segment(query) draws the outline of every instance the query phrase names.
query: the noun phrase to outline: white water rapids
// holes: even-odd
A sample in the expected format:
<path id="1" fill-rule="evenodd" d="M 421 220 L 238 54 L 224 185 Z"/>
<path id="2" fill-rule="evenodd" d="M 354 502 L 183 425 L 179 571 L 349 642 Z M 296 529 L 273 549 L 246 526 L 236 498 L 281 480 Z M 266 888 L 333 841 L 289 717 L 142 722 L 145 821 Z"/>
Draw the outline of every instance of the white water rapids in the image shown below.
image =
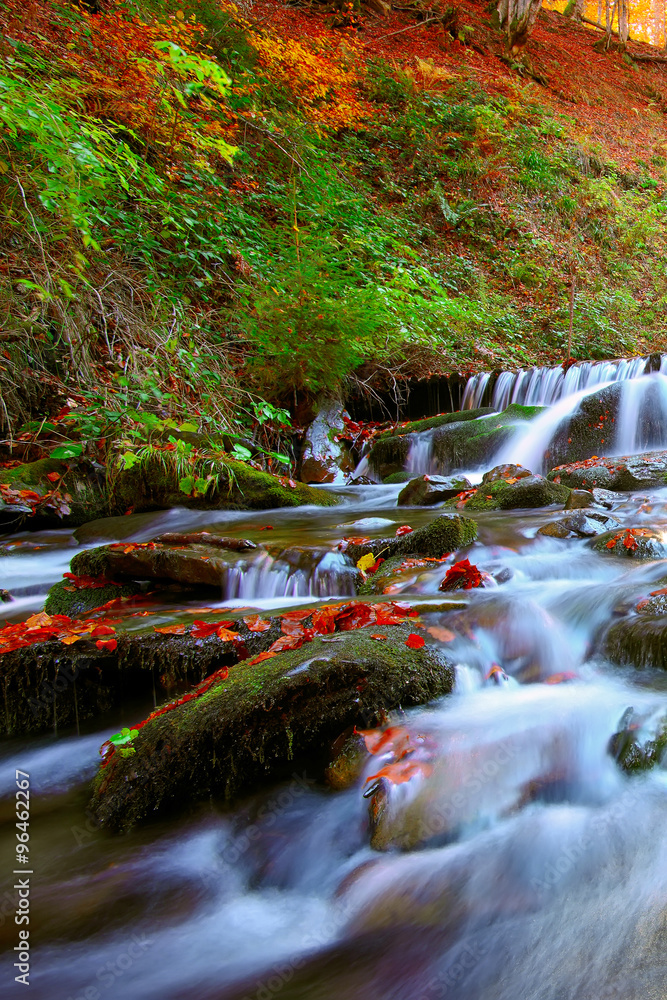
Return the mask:
<path id="1" fill-rule="evenodd" d="M 418 567 L 403 576 L 399 599 L 419 604 L 424 624 L 454 634 L 454 641 L 432 639 L 456 665 L 457 685 L 454 694 L 394 719 L 424 746 L 433 773 L 392 787 L 382 822 L 388 849 L 372 848 L 365 779 L 384 762 L 370 759 L 360 779 L 340 793 L 325 787 L 319 762 L 299 761 L 287 779 L 230 805 L 215 800 L 117 839 L 94 829 L 86 817 L 87 785 L 95 771 L 99 743 L 153 708 L 128 694 L 123 704 L 75 731 L 5 741 L 0 750 L 0 803 L 6 878 L 0 892 L 3 997 L 56 1000 L 350 1000 L 665 1000 L 667 967 L 664 937 L 667 912 L 667 771 L 660 767 L 628 778 L 610 755 L 609 742 L 630 706 L 641 721 L 639 735 L 648 739 L 667 716 L 667 675 L 656 668 L 621 668 L 605 660 L 601 643 L 607 626 L 667 579 L 667 560 L 632 561 L 595 553 L 585 541 L 546 538 L 535 532 L 555 515 L 553 509 L 483 513 L 477 542 L 459 554 L 504 582 L 492 588 L 441 594 L 442 567 Z M 0 587 L 16 590 L 33 610 L 80 545 L 149 539 L 166 530 L 216 530 L 270 546 L 270 553 L 231 555 L 220 593 L 200 603 L 270 610 L 347 597 L 351 592 L 351 567 L 336 547 L 343 535 L 393 536 L 398 525 L 422 526 L 440 512 L 429 508 L 396 508 L 399 486 L 331 487 L 341 506 L 250 513 L 175 511 L 99 521 L 76 533 L 27 534 L 2 546 Z M 31 848 L 35 871 L 31 899 L 31 975 L 29 991 L 14 982 L 15 909 L 10 861 L 15 840 L 13 778 L 16 767 L 31 772 Z M 518 433 L 506 458 L 535 466 L 559 421 L 579 403 L 572 393 Z M 624 496 L 612 512 L 624 525 L 645 524 L 667 533 L 667 488 L 645 497 Z M 655 374 L 630 384 L 619 447 L 645 400 L 663 398 L 667 377 Z M 499 685 L 486 676 L 496 663 L 507 679 Z"/>

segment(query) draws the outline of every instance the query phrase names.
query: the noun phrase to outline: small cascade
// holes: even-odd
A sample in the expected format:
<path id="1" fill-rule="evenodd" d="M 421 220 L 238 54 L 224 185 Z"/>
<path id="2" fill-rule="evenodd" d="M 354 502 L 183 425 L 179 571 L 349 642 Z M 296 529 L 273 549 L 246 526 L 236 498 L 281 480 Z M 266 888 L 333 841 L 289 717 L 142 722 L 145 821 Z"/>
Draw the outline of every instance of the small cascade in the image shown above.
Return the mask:
<path id="1" fill-rule="evenodd" d="M 262 550 L 250 557 L 240 558 L 228 565 L 222 582 L 222 600 L 254 600 L 262 598 L 279 598 L 351 596 L 355 593 L 354 579 L 356 571 L 344 555 L 327 549 L 295 548 L 286 549 L 276 556 Z"/>
<path id="2" fill-rule="evenodd" d="M 623 389 L 616 434 L 615 449 L 616 454 L 632 454 L 667 446 L 667 375 L 655 373 L 644 378 L 627 382 Z"/>
<path id="3" fill-rule="evenodd" d="M 412 475 L 428 474 L 437 472 L 437 464 L 434 465 L 433 446 L 433 430 L 412 434 L 410 449 L 406 461 L 405 470 Z"/>
<path id="4" fill-rule="evenodd" d="M 488 404 L 497 410 L 504 410 L 511 402 L 526 405 L 551 405 L 562 399 L 584 390 L 592 391 L 606 383 L 630 380 L 640 377 L 646 369 L 647 358 L 641 357 L 607 362 L 586 362 L 574 364 L 565 372 L 562 366 L 536 368 L 515 372 L 503 371 L 496 380 Z M 475 409 L 483 405 L 488 398 L 490 373 L 481 373 L 468 380 L 461 409 Z M 667 373 L 667 356 L 662 356 L 660 371 Z"/>

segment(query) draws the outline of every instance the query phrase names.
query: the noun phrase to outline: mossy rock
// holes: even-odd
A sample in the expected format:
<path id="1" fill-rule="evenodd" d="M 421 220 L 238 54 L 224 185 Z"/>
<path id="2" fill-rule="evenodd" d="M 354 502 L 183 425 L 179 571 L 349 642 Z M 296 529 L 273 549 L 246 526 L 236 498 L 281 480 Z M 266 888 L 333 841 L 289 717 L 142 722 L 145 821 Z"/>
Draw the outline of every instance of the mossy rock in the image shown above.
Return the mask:
<path id="1" fill-rule="evenodd" d="M 587 460 L 558 466 L 551 470 L 548 476 L 551 480 L 579 488 L 592 489 L 599 486 L 598 494 L 611 490 L 625 492 L 650 488 L 657 486 L 664 486 L 667 481 L 667 451 L 660 450 L 629 456 L 607 457 L 593 457 Z"/>
<path id="2" fill-rule="evenodd" d="M 348 726 L 374 726 L 387 710 L 421 704 L 452 691 L 455 670 L 445 656 L 429 645 L 417 650 L 404 646 L 412 628 L 401 625 L 388 628 L 388 642 L 376 642 L 365 629 L 344 634 L 341 642 L 331 643 L 318 638 L 297 650 L 288 651 L 255 665 L 247 661 L 237 664 L 226 679 L 200 697 L 162 715 L 144 726 L 132 743 L 136 754 L 124 758 L 115 753 L 112 762 L 98 773 L 90 809 L 95 820 L 102 826 L 121 832 L 142 821 L 214 795 L 227 798 L 244 793 L 264 780 L 284 774 L 298 757 L 317 755 Z"/>
<path id="3" fill-rule="evenodd" d="M 619 415 L 622 390 L 622 383 L 615 383 L 586 396 L 581 400 L 576 412 L 564 420 L 554 435 L 548 449 L 545 453 L 545 464 L 555 466 L 585 460 L 594 455 L 602 455 L 613 450 L 616 437 L 616 428 Z M 574 485 L 589 488 L 586 483 L 570 483 Z M 607 488 L 606 483 L 598 480 L 599 487 Z"/>
<path id="4" fill-rule="evenodd" d="M 661 763 L 667 749 L 667 717 L 646 726 L 647 720 L 642 718 L 632 707 L 625 712 L 619 724 L 619 729 L 612 737 L 609 744 L 609 751 L 623 771 L 628 774 L 646 771 Z"/>
<path id="5" fill-rule="evenodd" d="M 412 474 L 406 471 L 400 471 L 391 474 L 383 479 L 383 484 L 391 485 L 407 483 L 413 478 Z"/>
<path id="6" fill-rule="evenodd" d="M 459 469 L 474 468 L 482 466 L 490 461 L 504 443 L 510 439 L 517 421 L 530 421 L 540 414 L 546 408 L 538 406 L 524 406 L 517 404 L 512 404 L 503 411 L 468 423 L 458 423 L 437 429 L 433 435 L 433 455 L 442 474 L 448 474 Z"/>
<path id="7" fill-rule="evenodd" d="M 129 584 L 120 585 L 109 583 L 103 587 L 75 589 L 69 580 L 61 580 L 50 589 L 45 602 L 44 611 L 50 615 L 65 615 L 72 618 L 82 617 L 111 600 L 136 596 L 140 591 L 140 587 L 135 584 Z"/>
<path id="8" fill-rule="evenodd" d="M 359 545 L 350 545 L 345 552 L 355 564 L 362 556 L 371 553 L 376 557 L 381 556 L 387 560 L 395 556 L 403 558 L 415 555 L 439 557 L 471 544 L 477 536 L 477 525 L 474 520 L 457 514 L 445 514 L 437 517 L 426 525 L 398 538 L 375 539 Z"/>
<path id="9" fill-rule="evenodd" d="M 452 413 L 442 414 L 431 417 L 409 422 L 393 430 L 384 431 L 378 437 L 378 441 L 399 434 L 403 435 L 417 433 L 452 424 L 474 420 L 480 417 L 497 412 L 491 407 L 482 407 L 477 409 L 458 411 Z"/>
<path id="10" fill-rule="evenodd" d="M 644 527 L 634 528 L 615 529 L 599 535 L 590 543 L 595 550 L 601 554 L 625 558 L 657 560 L 667 558 L 667 546 L 663 540 L 661 534 Z"/>
<path id="11" fill-rule="evenodd" d="M 72 726 L 81 721 L 100 716 L 127 699 L 130 691 L 133 699 L 150 699 L 156 687 L 165 698 L 174 696 L 221 667 L 234 665 L 244 650 L 246 656 L 254 656 L 268 648 L 281 634 L 279 619 L 273 618 L 270 629 L 263 633 L 252 633 L 240 619 L 233 628 L 240 635 L 241 647 L 230 641 L 221 641 L 214 635 L 198 641 L 190 634 L 158 634 L 151 625 L 138 627 L 135 631 L 116 631 L 117 646 L 114 650 L 98 649 L 92 639 L 84 637 L 72 645 L 65 645 L 57 640 L 50 640 L 2 654 L 0 675 L 4 706 L 4 729 L 7 736 L 28 735 Z"/>
<path id="12" fill-rule="evenodd" d="M 528 476 L 514 483 L 510 483 L 500 480 L 480 486 L 475 493 L 464 501 L 464 509 L 476 511 L 491 510 L 505 510 L 527 508 L 541 508 L 557 504 L 562 506 L 568 498 L 570 491 L 567 487 L 557 485 L 540 476 Z M 454 497 L 450 502 L 454 506 L 457 502 Z"/>
<path id="13" fill-rule="evenodd" d="M 411 439 L 407 436 L 393 436 L 380 440 L 379 438 L 373 445 L 368 455 L 369 467 L 384 481 L 388 477 L 395 474 L 404 472 L 404 467 L 407 460 L 411 445 Z"/>
<path id="14" fill-rule="evenodd" d="M 239 560 L 243 560 L 244 553 L 234 553 L 211 546 L 196 544 L 178 546 L 156 543 L 150 547 L 130 548 L 130 552 L 125 552 L 122 546 L 113 544 L 79 552 L 72 560 L 71 567 L 73 574 L 85 576 L 105 576 L 113 580 L 154 580 L 171 581 L 189 586 L 220 588 L 227 574 L 237 566 Z"/>
<path id="15" fill-rule="evenodd" d="M 603 644 L 603 652 L 611 661 L 620 665 L 631 665 L 639 669 L 652 668 L 667 670 L 667 614 L 644 614 L 630 616 L 614 623 L 607 632 Z"/>
<path id="16" fill-rule="evenodd" d="M 56 489 L 61 494 L 66 494 L 71 498 L 67 502 L 71 512 L 60 517 L 58 513 L 43 509 L 25 519 L 20 527 L 38 530 L 45 528 L 78 526 L 92 519 L 106 516 L 110 510 L 104 482 L 104 473 L 101 467 L 85 460 L 63 460 L 47 458 L 0 471 L 0 481 L 17 490 L 26 488 L 43 495 Z M 47 477 L 56 472 L 61 478 L 53 482 Z"/>
<path id="17" fill-rule="evenodd" d="M 378 438 L 369 454 L 369 465 L 384 480 L 388 475 L 403 470 L 411 447 L 414 441 L 415 432 L 409 433 L 407 428 L 419 425 L 421 433 L 425 431 L 432 435 L 432 452 L 440 473 L 446 475 L 459 469 L 478 467 L 488 461 L 511 436 L 513 428 L 518 421 L 533 420 L 545 407 L 512 404 L 500 414 L 493 411 L 487 416 L 479 416 L 480 411 L 462 411 L 467 415 L 451 414 L 429 420 L 440 422 L 424 428 L 425 421 L 419 421 L 402 428 L 400 434 Z"/>
<path id="18" fill-rule="evenodd" d="M 206 462 L 206 474 L 218 475 L 218 482 L 212 485 L 205 496 L 191 497 L 179 489 L 179 476 L 175 468 L 157 452 L 130 469 L 114 473 L 112 492 L 116 510 L 124 510 L 131 507 L 136 512 L 180 506 L 197 509 L 265 510 L 306 505 L 335 506 L 340 500 L 333 494 L 296 481 L 295 486 L 284 485 L 279 478 L 235 460 L 218 458 Z"/>

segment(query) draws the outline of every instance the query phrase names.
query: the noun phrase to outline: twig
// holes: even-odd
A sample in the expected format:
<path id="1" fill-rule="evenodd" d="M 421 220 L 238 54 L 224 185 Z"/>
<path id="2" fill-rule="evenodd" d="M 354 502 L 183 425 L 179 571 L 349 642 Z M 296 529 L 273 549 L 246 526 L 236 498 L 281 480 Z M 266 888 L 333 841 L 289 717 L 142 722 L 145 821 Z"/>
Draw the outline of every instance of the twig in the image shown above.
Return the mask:
<path id="1" fill-rule="evenodd" d="M 419 28 L 440 20 L 439 16 L 433 17 L 426 20 L 389 33 L 370 40 L 364 45 L 367 46 L 385 38 L 394 36 L 401 33 Z"/>

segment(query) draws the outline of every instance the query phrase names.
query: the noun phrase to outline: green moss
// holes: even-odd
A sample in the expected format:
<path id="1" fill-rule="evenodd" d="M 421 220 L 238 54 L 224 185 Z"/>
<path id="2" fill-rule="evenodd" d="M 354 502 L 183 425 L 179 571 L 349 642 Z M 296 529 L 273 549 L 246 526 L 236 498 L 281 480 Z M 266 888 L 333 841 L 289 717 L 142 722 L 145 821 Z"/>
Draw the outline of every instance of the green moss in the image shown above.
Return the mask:
<path id="1" fill-rule="evenodd" d="M 377 557 L 382 556 L 386 561 L 397 555 L 401 559 L 415 555 L 438 557 L 457 550 L 472 543 L 477 535 L 477 524 L 473 519 L 456 514 L 446 514 L 439 516 L 429 523 L 406 535 L 396 538 L 375 539 L 360 545 L 350 545 L 346 551 L 348 556 L 356 563 L 364 554 L 371 553 Z"/>
<path id="2" fill-rule="evenodd" d="M 9 484 L 21 484 L 33 488 L 39 485 L 51 489 L 53 485 L 48 478 L 49 473 L 56 472 L 62 475 L 67 471 L 68 463 L 54 459 L 43 459 L 34 462 L 17 466 L 11 469 L 0 469 L 0 481 Z"/>
<path id="3" fill-rule="evenodd" d="M 483 407 L 471 410 L 457 411 L 453 413 L 442 414 L 432 417 L 410 422 L 400 428 L 400 434 L 404 435 L 426 431 L 434 428 L 477 419 L 479 417 L 497 412 L 491 407 Z M 397 435 L 398 429 L 385 431 L 377 437 L 379 441 Z"/>
<path id="4" fill-rule="evenodd" d="M 411 443 L 409 437 L 399 436 L 392 436 L 375 442 L 368 456 L 370 468 L 383 479 L 393 474 L 402 472 L 409 453 Z"/>
<path id="5" fill-rule="evenodd" d="M 46 599 L 44 610 L 51 615 L 65 615 L 74 618 L 83 616 L 111 600 L 123 597 L 135 596 L 139 591 L 139 587 L 132 585 L 119 586 L 111 584 L 101 588 L 94 588 L 74 589 L 69 581 L 64 580 L 57 583 L 50 589 Z"/>
<path id="6" fill-rule="evenodd" d="M 137 754 L 125 759 L 118 756 L 96 780 L 91 808 L 100 825 L 123 831 L 141 820 L 214 794 L 228 797 L 246 791 L 263 778 L 283 773 L 292 756 L 317 753 L 350 725 L 375 725 L 382 712 L 398 707 L 424 703 L 452 690 L 454 675 L 451 665 L 431 646 L 416 650 L 404 646 L 412 628 L 407 624 L 388 628 L 389 642 L 373 641 L 367 629 L 345 634 L 343 643 L 331 644 L 319 639 L 255 665 L 245 661 L 236 665 L 225 680 L 203 696 L 157 718 L 141 729 L 133 744 Z"/>
<path id="7" fill-rule="evenodd" d="M 639 669 L 647 668 L 659 668 L 667 671 L 667 615 L 643 615 L 625 618 L 615 623 L 609 628 L 604 641 L 604 653 L 611 661 L 621 665 L 629 664 Z"/>
<path id="8" fill-rule="evenodd" d="M 486 510 L 536 508 L 565 503 L 570 493 L 570 489 L 537 477 L 528 477 L 513 484 L 502 480 L 480 486 L 475 494 L 465 502 L 465 510 L 481 511 Z M 448 503 L 456 504 L 456 497 Z"/>
<path id="9" fill-rule="evenodd" d="M 523 406 L 512 404 L 502 412 L 467 423 L 460 423 L 441 428 L 435 431 L 433 441 L 433 453 L 443 474 L 465 467 L 479 467 L 490 461 L 500 448 L 512 435 L 514 426 L 517 421 L 534 419 L 545 407 Z"/>
<path id="10" fill-rule="evenodd" d="M 634 546 L 628 546 L 624 544 L 628 537 L 627 533 L 628 529 L 614 529 L 598 536 L 589 543 L 599 554 L 616 556 L 623 558 L 646 559 L 662 559 L 667 558 L 667 546 L 663 541 L 661 535 L 655 533 L 634 535 Z M 650 531 L 650 529 L 641 528 L 636 531 Z M 614 546 L 608 545 L 614 540 Z"/>
<path id="11" fill-rule="evenodd" d="M 406 471 L 399 471 L 386 476 L 383 480 L 383 484 L 402 484 L 408 482 L 413 478 L 413 474 Z"/>
<path id="12" fill-rule="evenodd" d="M 340 501 L 334 494 L 297 482 L 293 487 L 283 484 L 279 478 L 232 459 L 213 458 L 202 463 L 202 472 L 219 477 L 204 496 L 190 497 L 179 489 L 179 474 L 173 459 L 164 457 L 163 453 L 155 453 L 128 470 L 116 471 L 113 478 L 113 497 L 116 508 L 121 511 L 131 506 L 137 511 L 183 506 L 198 509 L 263 510 L 306 505 L 333 506 Z"/>

